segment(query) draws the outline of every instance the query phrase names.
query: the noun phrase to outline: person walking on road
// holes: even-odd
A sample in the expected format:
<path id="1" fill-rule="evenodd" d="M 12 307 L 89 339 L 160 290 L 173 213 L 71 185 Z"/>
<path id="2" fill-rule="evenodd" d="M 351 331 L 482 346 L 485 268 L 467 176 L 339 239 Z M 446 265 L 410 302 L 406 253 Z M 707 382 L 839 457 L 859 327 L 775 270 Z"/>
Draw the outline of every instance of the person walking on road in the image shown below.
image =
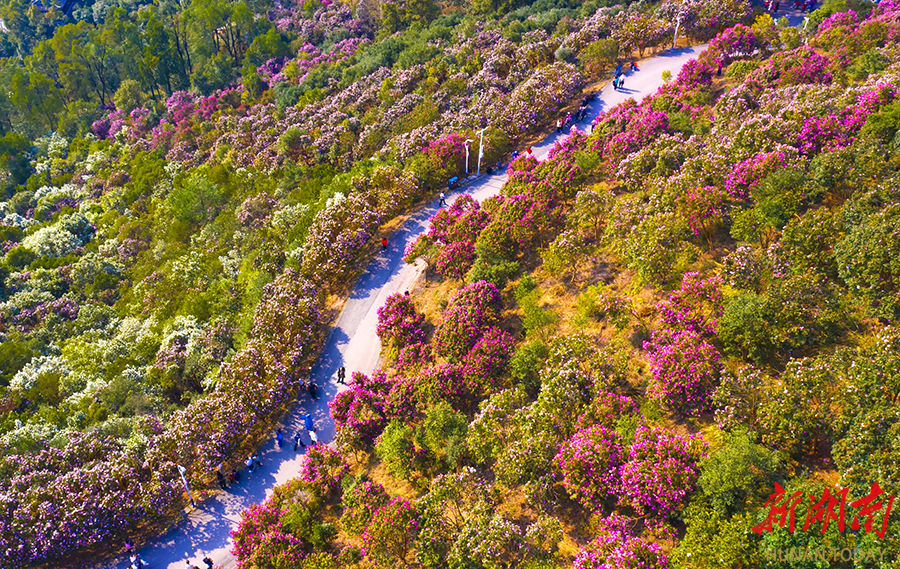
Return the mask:
<path id="1" fill-rule="evenodd" d="M 624 85 L 625 77 L 623 74 L 619 79 L 618 88 L 620 90 L 624 89 Z"/>
<path id="2" fill-rule="evenodd" d="M 227 484 L 224 476 L 221 471 L 221 464 L 216 469 L 215 474 L 217 481 L 219 485 L 223 490 L 227 489 Z"/>
<path id="3" fill-rule="evenodd" d="M 388 242 L 387 238 L 383 238 L 381 241 L 382 247 L 382 251 L 386 251 L 387 250 Z"/>
<path id="4" fill-rule="evenodd" d="M 202 561 L 207 567 L 207 569 L 213 569 L 214 565 L 214 563 L 210 557 L 206 556 L 207 557 L 204 557 Z"/>
<path id="5" fill-rule="evenodd" d="M 311 378 L 308 387 L 309 392 L 312 399 L 315 400 L 317 399 L 317 386 L 314 380 L 312 379 Z"/>
<path id="6" fill-rule="evenodd" d="M 304 442 L 303 442 L 301 438 L 300 431 L 297 431 L 294 436 L 293 439 L 294 443 L 293 448 L 294 452 L 297 452 L 299 447 L 301 446 L 305 448 L 306 446 Z"/>
<path id="7" fill-rule="evenodd" d="M 337 380 L 339 384 L 345 384 L 345 380 L 346 370 L 344 366 L 342 366 L 338 369 L 337 376 Z"/>
<path id="8" fill-rule="evenodd" d="M 248 469 L 248 471 L 252 473 L 254 469 L 254 462 L 253 457 L 251 454 L 247 459 L 245 463 Z"/>
<path id="9" fill-rule="evenodd" d="M 562 122 L 559 118 L 556 122 L 556 132 L 559 133 L 561 132 L 562 128 Z"/>
<path id="10" fill-rule="evenodd" d="M 318 445 L 318 437 L 316 432 L 315 429 L 313 429 L 309 431 L 309 435 L 311 439 L 311 441 L 310 446 L 313 447 Z"/>
<path id="11" fill-rule="evenodd" d="M 439 207 L 444 207 L 442 206 L 446 205 L 445 197 L 445 193 L 441 191 L 440 196 Z"/>
<path id="12" fill-rule="evenodd" d="M 275 434 L 275 439 L 278 449 L 284 448 L 283 447 L 284 439 L 282 429 L 278 428 Z"/>
<path id="13" fill-rule="evenodd" d="M 311 416 L 308 412 L 303 416 L 304 424 L 304 428 L 309 431 L 314 429 L 314 424 Z"/>
<path id="14" fill-rule="evenodd" d="M 614 91 L 617 91 L 618 89 L 619 81 L 619 77 L 617 76 L 613 79 L 612 84 Z"/>

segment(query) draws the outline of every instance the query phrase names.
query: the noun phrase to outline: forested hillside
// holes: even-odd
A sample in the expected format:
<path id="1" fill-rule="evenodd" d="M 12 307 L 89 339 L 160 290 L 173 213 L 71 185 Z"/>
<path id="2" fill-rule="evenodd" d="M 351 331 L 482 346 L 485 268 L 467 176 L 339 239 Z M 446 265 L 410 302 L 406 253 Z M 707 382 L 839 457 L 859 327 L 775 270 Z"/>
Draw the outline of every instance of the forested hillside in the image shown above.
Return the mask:
<path id="1" fill-rule="evenodd" d="M 685 566 L 754 565 L 767 541 L 796 539 L 776 533 L 758 539 L 748 533 L 775 481 L 811 492 L 838 481 L 858 498 L 873 480 L 894 493 L 895 398 L 898 235 L 895 183 L 897 16 L 893 4 L 828 4 L 813 13 L 805 33 L 754 13 L 746 2 L 447 2 L 83 2 L 68 16 L 48 5 L 2 0 L 0 45 L 0 323 L 0 553 L 5 568 L 50 563 L 69 567 L 112 551 L 125 538 L 163 528 L 185 502 L 175 464 L 184 465 L 195 488 L 210 484 L 217 465 L 238 463 L 290 404 L 340 302 L 386 226 L 464 171 L 465 141 L 486 128 L 484 165 L 492 165 L 543 132 L 622 58 L 642 56 L 671 44 L 676 20 L 684 41 L 712 41 L 706 53 L 647 102 L 612 108 L 589 134 L 575 134 L 542 164 L 527 156 L 513 162 L 503 195 L 479 204 L 464 199 L 439 215 L 408 257 L 425 256 L 434 272 L 420 296 L 390 300 L 381 323 L 386 368 L 334 400 L 338 449 L 312 452 L 300 481 L 248 516 L 237 558 L 248 567 L 373 564 L 475 567 L 593 565 L 633 557 Z"/>

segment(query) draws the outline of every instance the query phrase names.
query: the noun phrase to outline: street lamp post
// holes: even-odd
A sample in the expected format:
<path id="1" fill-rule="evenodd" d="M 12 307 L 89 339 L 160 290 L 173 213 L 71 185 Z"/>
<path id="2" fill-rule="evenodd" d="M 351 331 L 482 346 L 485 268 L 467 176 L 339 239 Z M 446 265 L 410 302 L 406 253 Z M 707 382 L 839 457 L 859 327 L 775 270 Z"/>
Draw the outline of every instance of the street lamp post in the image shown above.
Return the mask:
<path id="1" fill-rule="evenodd" d="M 481 160 L 483 156 L 483 138 L 485 130 L 487 130 L 487 126 L 480 131 L 477 132 L 480 134 L 480 143 L 478 157 L 477 174 L 475 175 L 480 175 L 480 168 Z"/>
<path id="2" fill-rule="evenodd" d="M 469 144 L 474 141 L 470 139 L 466 139 L 465 142 L 466 157 L 465 162 L 465 176 L 467 180 L 469 173 Z"/>
<path id="3" fill-rule="evenodd" d="M 678 15 L 676 21 L 676 25 L 675 30 L 673 36 L 673 40 L 672 49 L 675 49 L 676 40 L 679 29 L 684 12 L 686 0 L 684 0 L 680 6 Z"/>
<path id="4" fill-rule="evenodd" d="M 187 492 L 192 506 L 196 506 L 193 498 L 187 481 L 185 477 L 186 468 L 180 465 L 176 465 L 181 476 L 183 482 L 185 486 Z"/>

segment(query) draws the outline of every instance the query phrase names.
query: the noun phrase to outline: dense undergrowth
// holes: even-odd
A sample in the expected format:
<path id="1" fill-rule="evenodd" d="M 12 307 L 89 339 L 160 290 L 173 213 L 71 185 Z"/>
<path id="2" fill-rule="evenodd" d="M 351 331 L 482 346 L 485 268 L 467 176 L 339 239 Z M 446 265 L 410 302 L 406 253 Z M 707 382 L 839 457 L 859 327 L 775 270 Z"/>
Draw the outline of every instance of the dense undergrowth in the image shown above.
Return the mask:
<path id="1" fill-rule="evenodd" d="M 369 377 L 354 373 L 350 388 L 330 403 L 337 428 L 336 449 L 320 449 L 306 458 L 302 475 L 245 518 L 236 534 L 241 567 L 681 567 L 893 567 L 899 551 L 887 502 L 898 490 L 896 443 L 900 332 L 896 329 L 900 239 L 898 117 L 900 6 L 881 1 L 872 11 L 845 11 L 828 4 L 814 16 L 808 43 L 796 30 L 775 26 L 767 15 L 724 31 L 672 81 L 642 103 L 627 102 L 598 117 L 590 133 L 574 132 L 542 163 L 525 154 L 510 164 L 510 178 L 499 195 L 478 203 L 464 195 L 432 218 L 429 231 L 407 250 L 407 259 L 426 258 L 428 280 L 411 296 L 391 296 L 378 314 L 385 365 Z M 799 550 L 880 549 L 881 560 L 796 558 Z M 796 532 L 788 529 L 788 514 L 771 520 L 767 503 L 779 487 L 796 506 Z M 886 491 L 875 510 L 862 512 L 863 498 L 877 494 L 875 484 Z M 846 507 L 846 526 L 838 524 L 838 508 Z M 292 526 L 297 515 L 316 521 Z"/>

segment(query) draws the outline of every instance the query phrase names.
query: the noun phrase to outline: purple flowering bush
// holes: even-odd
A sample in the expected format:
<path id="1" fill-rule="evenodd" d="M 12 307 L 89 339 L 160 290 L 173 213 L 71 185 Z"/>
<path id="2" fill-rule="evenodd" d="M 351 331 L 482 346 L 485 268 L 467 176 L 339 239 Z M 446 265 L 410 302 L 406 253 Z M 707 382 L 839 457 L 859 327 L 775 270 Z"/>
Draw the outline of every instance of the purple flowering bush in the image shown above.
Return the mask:
<path id="1" fill-rule="evenodd" d="M 434 343 L 437 353 L 452 358 L 461 358 L 469 352 L 483 335 L 486 329 L 497 321 L 501 305 L 501 296 L 495 285 L 486 281 L 478 281 L 460 289 L 451 300 L 443 314 L 434 336 Z"/>
<path id="2" fill-rule="evenodd" d="M 376 482 L 365 480 L 360 480 L 343 493 L 342 502 L 343 511 L 340 520 L 341 527 L 352 535 L 359 536 L 369 524 L 374 512 L 386 506 L 391 498 L 382 485 Z"/>
<path id="3" fill-rule="evenodd" d="M 412 550 L 414 541 L 418 532 L 418 517 L 413 506 L 403 498 L 394 497 L 385 505 L 377 509 L 372 513 L 371 520 L 361 536 L 362 550 L 364 557 L 371 562 L 396 566 L 406 565 L 408 556 Z"/>
<path id="4" fill-rule="evenodd" d="M 411 298 L 397 292 L 387 298 L 384 305 L 377 310 L 378 320 L 376 331 L 383 344 L 393 342 L 399 347 L 404 347 L 408 345 L 422 343 L 425 339 L 425 332 L 422 328 L 425 316 L 417 312 Z"/>
<path id="5" fill-rule="evenodd" d="M 562 484 L 571 497 L 589 509 L 596 510 L 600 509 L 606 500 L 618 492 L 620 481 L 619 470 L 624 461 L 625 453 L 617 433 L 599 425 L 596 425 L 580 431 L 560 445 L 559 451 L 554 459 L 554 466 L 562 478 Z"/>
<path id="6" fill-rule="evenodd" d="M 716 384 L 721 368 L 719 351 L 695 332 L 688 330 L 671 335 L 655 333 L 651 341 L 644 343 L 644 349 L 648 350 L 649 370 L 652 378 L 647 390 L 649 396 L 664 403 L 677 412 L 687 414 L 708 411 L 710 407 L 710 399 Z"/>
<path id="7" fill-rule="evenodd" d="M 705 456 L 706 444 L 698 434 L 684 438 L 665 428 L 639 427 L 633 442 L 628 450 L 627 459 L 621 468 L 622 500 L 633 505 L 639 512 L 665 517 L 678 509 L 693 489 L 699 475 L 699 460 Z"/>
<path id="8" fill-rule="evenodd" d="M 476 257 L 475 247 L 472 242 L 463 241 L 459 241 L 450 244 L 443 248 L 436 260 L 435 267 L 438 272 L 445 277 L 452 279 L 462 279 L 471 267 L 474 262 Z"/>
<path id="9" fill-rule="evenodd" d="M 324 444 L 308 447 L 301 463 L 300 472 L 300 479 L 322 489 L 323 494 L 327 495 L 334 492 L 340 485 L 342 478 L 349 473 L 349 465 L 339 452 Z"/>

